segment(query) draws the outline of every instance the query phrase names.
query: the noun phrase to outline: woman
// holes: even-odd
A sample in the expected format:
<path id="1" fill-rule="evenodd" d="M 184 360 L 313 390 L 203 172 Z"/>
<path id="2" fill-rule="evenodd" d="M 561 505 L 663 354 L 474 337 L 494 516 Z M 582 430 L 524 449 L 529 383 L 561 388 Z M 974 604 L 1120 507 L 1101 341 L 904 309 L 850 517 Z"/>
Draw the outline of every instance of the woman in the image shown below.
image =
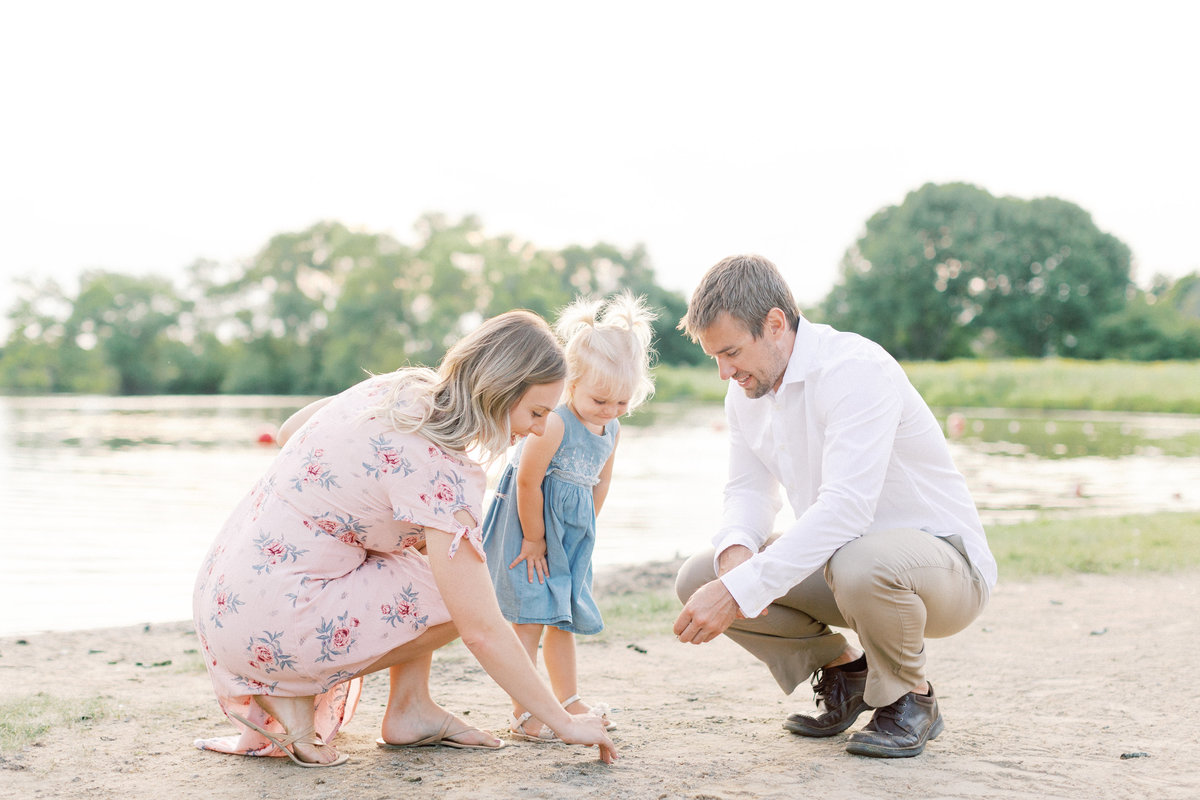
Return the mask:
<path id="1" fill-rule="evenodd" d="M 302 767 L 332 766 L 346 762 L 328 742 L 353 713 L 365 674 L 389 668 L 390 694 L 378 743 L 384 747 L 444 746 L 495 749 L 504 743 L 443 710 L 428 695 L 432 652 L 459 637 L 491 676 L 567 742 L 599 746 L 601 759 L 610 764 L 617 756 L 600 717 L 567 714 L 534 670 L 519 641 L 499 612 L 483 555 L 480 530 L 485 479 L 483 468 L 465 453 L 472 446 L 493 459 L 523 434 L 540 434 L 562 391 L 565 367 L 561 349 L 543 319 L 520 310 L 491 319 L 451 348 L 437 371 L 409 369 L 370 379 L 299 411 L 280 430 L 283 449 L 267 473 L 233 513 L 214 544 L 198 577 L 194 598 L 195 622 L 205 660 L 223 710 L 241 729 L 240 736 L 197 741 L 199 748 L 249 755 L 286 755 Z"/>

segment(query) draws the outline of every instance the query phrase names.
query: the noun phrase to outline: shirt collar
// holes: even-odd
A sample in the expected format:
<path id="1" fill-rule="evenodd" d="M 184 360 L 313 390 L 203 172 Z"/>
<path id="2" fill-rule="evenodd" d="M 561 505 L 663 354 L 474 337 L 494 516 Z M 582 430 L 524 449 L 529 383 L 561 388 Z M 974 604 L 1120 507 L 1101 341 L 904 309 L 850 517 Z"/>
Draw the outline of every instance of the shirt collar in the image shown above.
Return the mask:
<path id="1" fill-rule="evenodd" d="M 803 383 L 816 354 L 818 335 L 814 325 L 802 316 L 798 318 L 798 325 L 788 365 L 781 381 L 780 390 L 792 383 Z"/>

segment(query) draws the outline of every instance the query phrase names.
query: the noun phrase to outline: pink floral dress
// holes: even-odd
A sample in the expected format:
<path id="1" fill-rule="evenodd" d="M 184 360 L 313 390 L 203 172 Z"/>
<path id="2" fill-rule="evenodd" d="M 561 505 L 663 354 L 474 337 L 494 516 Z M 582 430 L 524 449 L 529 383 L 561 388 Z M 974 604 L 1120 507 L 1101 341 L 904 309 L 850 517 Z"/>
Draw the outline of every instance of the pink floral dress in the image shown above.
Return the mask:
<path id="1" fill-rule="evenodd" d="M 288 441 L 266 474 L 237 507 L 218 536 L 199 573 L 194 594 L 194 619 L 201 649 L 221 707 L 274 731 L 283 729 L 254 702 L 250 695 L 317 696 L 316 730 L 328 741 L 351 718 L 361 690 L 360 672 L 388 652 L 451 618 L 434 583 L 427 559 L 416 549 L 424 544 L 426 527 L 453 532 L 452 557 L 464 536 L 482 560 L 480 527 L 463 527 L 453 516 L 462 509 L 478 522 L 485 485 L 483 468 L 460 454 L 441 450 L 419 435 L 399 433 L 382 421 L 366 416 L 384 391 L 385 375 L 351 387 L 322 408 Z M 249 755 L 282 755 L 260 734 L 232 720 L 242 734 L 196 741 L 199 748 Z"/>

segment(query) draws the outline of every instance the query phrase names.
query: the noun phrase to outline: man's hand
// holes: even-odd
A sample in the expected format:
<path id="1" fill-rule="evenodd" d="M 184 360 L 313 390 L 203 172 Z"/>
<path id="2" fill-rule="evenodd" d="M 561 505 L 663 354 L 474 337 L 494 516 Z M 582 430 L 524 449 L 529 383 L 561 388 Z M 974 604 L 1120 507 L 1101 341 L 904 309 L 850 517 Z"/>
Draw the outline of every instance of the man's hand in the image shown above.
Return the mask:
<path id="1" fill-rule="evenodd" d="M 680 642 L 698 644 L 707 643 L 725 631 L 740 614 L 737 603 L 721 580 L 716 579 L 699 588 L 690 598 L 674 624 L 673 630 Z"/>

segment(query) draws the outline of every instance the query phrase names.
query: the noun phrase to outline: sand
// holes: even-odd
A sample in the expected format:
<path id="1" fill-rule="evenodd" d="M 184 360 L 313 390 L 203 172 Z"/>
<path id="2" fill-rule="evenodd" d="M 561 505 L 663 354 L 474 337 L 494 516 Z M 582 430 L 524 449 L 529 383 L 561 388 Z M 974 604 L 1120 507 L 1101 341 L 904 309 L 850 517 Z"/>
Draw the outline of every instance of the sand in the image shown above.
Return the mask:
<path id="1" fill-rule="evenodd" d="M 214 701 L 189 623 L 0 638 L 0 704 L 32 701 L 40 694 L 96 705 L 104 712 L 96 720 L 54 727 L 29 747 L 0 754 L 0 797 L 47 798 L 149 797 L 364 798 L 762 798 L 1200 798 L 1200 730 L 1191 715 L 1200 697 L 1194 664 L 1200 648 L 1200 575 L 1183 573 L 1169 576 L 1082 576 L 1000 584 L 985 615 L 957 637 L 929 642 L 930 678 L 938 692 L 947 730 L 919 758 L 889 761 L 860 758 L 843 751 L 846 735 L 812 741 L 784 732 L 780 723 L 791 712 L 812 707 L 808 687 L 784 697 L 759 663 L 724 638 L 700 647 L 678 644 L 667 630 L 633 637 L 616 629 L 579 647 L 581 684 L 588 699 L 613 704 L 620 761 L 605 767 L 588 748 L 515 742 L 497 752 L 430 749 L 385 752 L 374 747 L 386 694 L 386 674 L 369 677 L 358 713 L 335 741 L 351 762 L 335 769 L 305 771 L 282 759 L 252 759 L 195 750 L 193 739 L 231 731 Z M 505 726 L 508 700 L 459 643 L 439 651 L 432 685 L 436 699 L 480 727 L 500 731 Z M 664 581 L 670 571 L 650 569 L 607 582 L 608 592 Z"/>

